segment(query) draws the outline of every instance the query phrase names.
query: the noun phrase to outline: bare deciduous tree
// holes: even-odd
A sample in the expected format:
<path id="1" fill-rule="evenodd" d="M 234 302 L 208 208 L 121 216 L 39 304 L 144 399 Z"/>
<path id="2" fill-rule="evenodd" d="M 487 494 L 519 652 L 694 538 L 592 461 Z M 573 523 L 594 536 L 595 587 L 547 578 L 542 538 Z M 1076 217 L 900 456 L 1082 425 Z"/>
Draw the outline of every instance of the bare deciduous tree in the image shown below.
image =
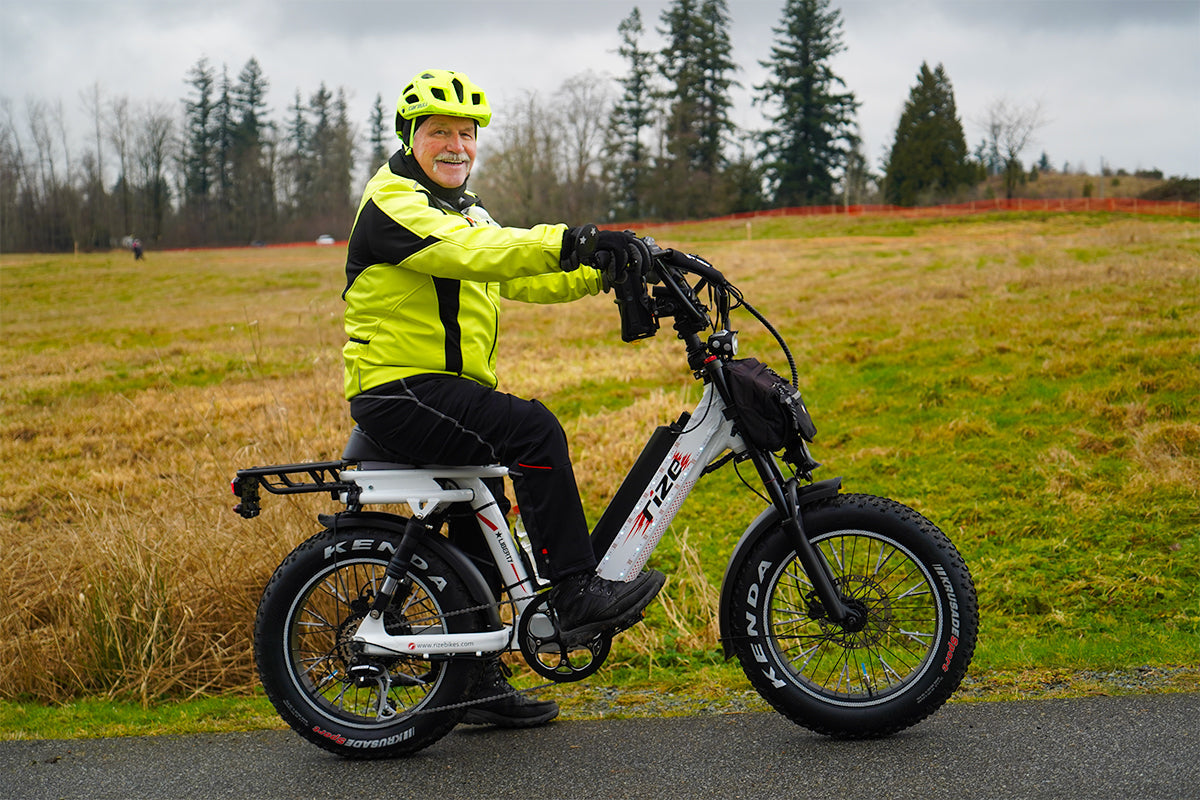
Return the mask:
<path id="1" fill-rule="evenodd" d="M 987 138 L 986 143 L 992 154 L 1003 167 L 1006 198 L 1011 199 L 1022 174 L 1020 155 L 1033 141 L 1037 130 L 1046 123 L 1040 103 L 1036 101 L 1028 105 L 1015 104 L 1006 98 L 999 98 L 990 105 L 982 122 Z"/>
<path id="2" fill-rule="evenodd" d="M 562 215 L 562 194 L 565 163 L 557 113 L 533 92 L 526 92 L 520 104 L 505 113 L 504 118 L 494 122 L 480 142 L 480 168 L 471 185 L 477 190 L 494 218 L 502 224 L 523 226 L 558 220 Z"/>
<path id="3" fill-rule="evenodd" d="M 117 156 L 118 180 L 115 188 L 120 216 L 120 231 L 125 234 L 132 234 L 132 197 L 129 160 L 131 141 L 134 135 L 129 98 L 125 96 L 119 96 L 112 99 L 109 104 L 108 115 L 105 121 L 105 131 L 108 142 Z"/>
<path id="4" fill-rule="evenodd" d="M 132 159 L 135 166 L 135 179 L 138 195 L 138 212 L 137 217 L 147 229 L 137 232 L 155 242 L 161 236 L 170 201 L 167 174 L 171 151 L 174 122 L 170 107 L 163 103 L 150 102 L 146 106 L 136 127 Z"/>
<path id="5" fill-rule="evenodd" d="M 572 224 L 600 218 L 607 208 L 607 201 L 599 173 L 611 95 L 607 82 L 595 73 L 589 71 L 567 79 L 553 97 L 563 131 L 562 139 L 566 171 L 566 184 L 563 193 L 565 220 Z"/>

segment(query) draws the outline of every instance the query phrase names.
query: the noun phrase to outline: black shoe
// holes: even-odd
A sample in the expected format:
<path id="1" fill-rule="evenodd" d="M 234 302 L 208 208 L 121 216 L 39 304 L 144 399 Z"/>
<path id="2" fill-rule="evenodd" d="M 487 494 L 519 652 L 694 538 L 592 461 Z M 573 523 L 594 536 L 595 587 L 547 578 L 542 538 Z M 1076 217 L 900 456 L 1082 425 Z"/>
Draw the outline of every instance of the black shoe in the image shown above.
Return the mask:
<path id="1" fill-rule="evenodd" d="M 461 722 L 465 724 L 482 725 L 493 725 L 506 728 L 524 728 L 542 725 L 558 716 L 559 708 L 554 701 L 538 701 L 518 691 L 508 683 L 501 663 L 497 658 L 488 662 L 472 699 L 492 698 L 484 702 L 469 707 Z"/>
<path id="2" fill-rule="evenodd" d="M 647 570 L 631 581 L 623 582 L 606 580 L 593 573 L 578 573 L 563 580 L 551 590 L 550 602 L 557 611 L 560 631 L 567 642 L 578 642 L 602 632 L 623 630 L 639 620 L 642 612 L 658 593 L 665 581 L 665 575 L 657 570 Z"/>

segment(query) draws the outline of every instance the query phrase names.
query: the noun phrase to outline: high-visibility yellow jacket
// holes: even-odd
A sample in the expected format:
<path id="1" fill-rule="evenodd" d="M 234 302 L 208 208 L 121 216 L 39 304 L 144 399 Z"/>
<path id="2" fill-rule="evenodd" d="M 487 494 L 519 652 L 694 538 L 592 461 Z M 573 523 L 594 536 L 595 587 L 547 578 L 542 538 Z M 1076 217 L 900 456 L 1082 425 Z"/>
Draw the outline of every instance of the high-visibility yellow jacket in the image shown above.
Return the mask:
<path id="1" fill-rule="evenodd" d="M 419 374 L 433 373 L 463 376 L 495 388 L 499 297 L 535 303 L 565 302 L 601 292 L 601 272 L 584 265 L 569 274 L 559 267 L 564 225 L 539 225 L 529 229 L 497 226 L 472 193 L 448 191 L 417 178 L 420 168 L 400 151 L 367 183 L 348 244 L 344 324 L 348 340 L 344 349 L 346 399 L 384 383 Z"/>

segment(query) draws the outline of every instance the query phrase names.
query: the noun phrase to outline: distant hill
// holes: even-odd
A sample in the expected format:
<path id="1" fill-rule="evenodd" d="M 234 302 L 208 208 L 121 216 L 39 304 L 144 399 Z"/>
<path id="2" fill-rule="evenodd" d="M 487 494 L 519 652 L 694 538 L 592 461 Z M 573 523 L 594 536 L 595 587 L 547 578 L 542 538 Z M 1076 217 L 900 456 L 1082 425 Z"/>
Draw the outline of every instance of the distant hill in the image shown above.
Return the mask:
<path id="1" fill-rule="evenodd" d="M 1200 200 L 1200 179 L 1163 178 L 1140 174 L 1121 174 L 1097 175 L 1052 172 L 1037 174 L 1018 186 L 1016 192 L 1017 197 L 1035 199 L 1070 199 L 1088 197 L 1099 198 L 1116 197 L 1155 200 Z M 1002 177 L 994 176 L 976 188 L 975 193 L 980 197 L 1004 197 Z"/>

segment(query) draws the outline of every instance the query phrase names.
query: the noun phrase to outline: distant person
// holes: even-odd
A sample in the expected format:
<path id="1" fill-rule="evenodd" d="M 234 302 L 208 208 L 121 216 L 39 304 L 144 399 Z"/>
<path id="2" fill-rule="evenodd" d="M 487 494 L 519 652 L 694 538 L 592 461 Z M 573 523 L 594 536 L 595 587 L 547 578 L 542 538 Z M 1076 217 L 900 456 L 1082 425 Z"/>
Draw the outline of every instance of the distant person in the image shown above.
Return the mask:
<path id="1" fill-rule="evenodd" d="M 144 255 L 143 248 L 141 241 L 136 238 L 132 240 L 131 248 L 135 258 L 135 260 L 142 260 Z"/>
<path id="2" fill-rule="evenodd" d="M 402 146 L 367 183 L 348 242 L 345 321 L 345 392 L 354 421 L 375 441 L 409 463 L 447 465 L 506 465 L 533 548 L 539 574 L 552 584 L 551 599 L 565 636 L 583 641 L 625 625 L 650 603 L 665 581 L 661 572 L 645 571 L 628 583 L 600 579 L 562 425 L 544 404 L 497 391 L 496 356 L 501 298 L 538 303 L 567 302 L 600 293 L 605 275 L 594 267 L 596 252 L 606 252 L 623 267 L 633 235 L 555 223 L 522 228 L 498 226 L 466 184 L 475 160 L 477 129 L 488 125 L 492 115 L 485 93 L 461 72 L 429 70 L 418 73 L 404 88 L 397 103 L 396 130 Z M 476 696 L 496 699 L 469 707 L 464 722 L 524 728 L 548 722 L 559 713 L 555 702 L 531 700 L 508 685 L 498 658 L 490 662 Z M 489 559 L 473 518 L 451 522 L 450 538 L 476 560 Z M 493 591 L 500 592 L 500 577 L 492 572 Z M 502 487 L 493 490 L 507 512 Z"/>

